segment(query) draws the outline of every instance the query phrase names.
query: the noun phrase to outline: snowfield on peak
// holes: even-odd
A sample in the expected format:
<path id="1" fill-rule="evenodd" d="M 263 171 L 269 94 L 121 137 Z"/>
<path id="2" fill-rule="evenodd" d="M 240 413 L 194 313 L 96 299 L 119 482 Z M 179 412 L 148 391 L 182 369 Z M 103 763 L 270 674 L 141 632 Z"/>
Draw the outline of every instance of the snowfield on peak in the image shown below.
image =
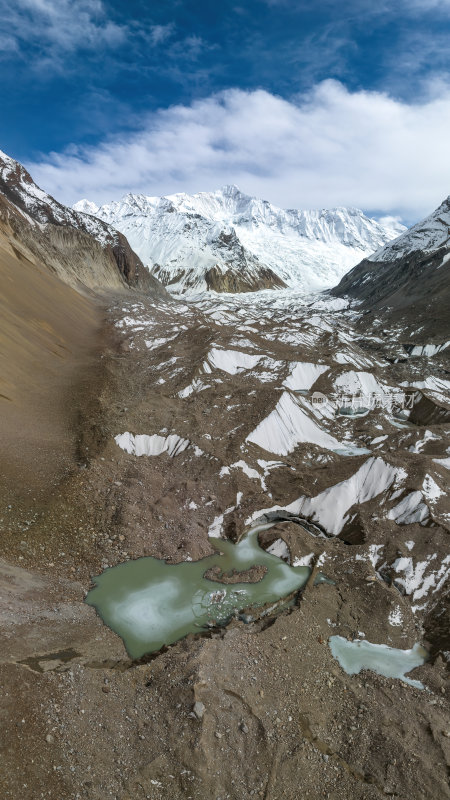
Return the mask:
<path id="1" fill-rule="evenodd" d="M 96 216 L 124 233 L 146 266 L 176 294 L 214 289 L 221 291 L 241 291 L 286 285 L 306 292 L 321 291 L 337 283 L 345 272 L 404 231 L 404 227 L 395 222 L 385 225 L 367 217 L 358 209 L 337 208 L 329 210 L 282 210 L 265 201 L 246 195 L 235 186 L 227 186 L 215 192 L 202 192 L 191 196 L 183 193 L 161 197 L 128 194 L 122 199 L 99 207 L 87 200 L 80 201 L 73 207 L 78 211 Z"/>

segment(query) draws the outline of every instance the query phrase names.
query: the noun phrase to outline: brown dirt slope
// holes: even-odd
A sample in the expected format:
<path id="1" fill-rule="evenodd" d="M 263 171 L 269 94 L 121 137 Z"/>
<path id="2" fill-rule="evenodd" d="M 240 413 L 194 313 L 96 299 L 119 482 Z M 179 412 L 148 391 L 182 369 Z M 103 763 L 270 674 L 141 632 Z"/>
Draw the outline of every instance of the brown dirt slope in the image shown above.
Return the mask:
<path id="1" fill-rule="evenodd" d="M 0 298 L 0 395 L 2 430 L 2 491 L 26 493 L 52 484 L 73 462 L 75 451 L 74 434 L 82 391 L 82 384 L 97 359 L 102 315 L 98 301 L 83 296 L 67 285 L 24 250 L 19 251 L 4 234 L 0 232 L 0 280 L 2 287 Z"/>

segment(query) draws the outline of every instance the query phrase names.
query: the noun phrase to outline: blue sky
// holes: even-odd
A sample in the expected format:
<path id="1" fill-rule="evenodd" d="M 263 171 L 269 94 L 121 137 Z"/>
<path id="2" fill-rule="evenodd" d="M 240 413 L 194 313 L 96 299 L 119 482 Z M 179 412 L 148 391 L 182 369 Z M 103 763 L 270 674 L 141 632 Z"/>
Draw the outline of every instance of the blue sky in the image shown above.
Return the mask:
<path id="1" fill-rule="evenodd" d="M 450 191 L 450 164 L 447 142 L 450 125 L 450 0 L 315 0 L 247 0 L 243 2 L 192 0 L 14 0 L 0 0 L 1 113 L 0 118 L 0 148 L 28 165 L 42 186 L 69 204 L 84 195 L 99 202 L 119 197 L 128 190 L 154 194 L 215 189 L 224 183 L 237 183 L 245 191 L 263 196 L 279 205 L 303 207 L 354 205 L 373 213 L 399 215 L 409 223 L 433 209 Z"/>

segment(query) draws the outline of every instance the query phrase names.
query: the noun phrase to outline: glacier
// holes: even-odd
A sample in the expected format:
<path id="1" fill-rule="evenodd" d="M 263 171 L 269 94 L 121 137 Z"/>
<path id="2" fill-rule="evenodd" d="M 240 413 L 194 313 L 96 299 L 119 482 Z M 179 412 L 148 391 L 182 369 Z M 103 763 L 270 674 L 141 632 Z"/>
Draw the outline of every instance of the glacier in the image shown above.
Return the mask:
<path id="1" fill-rule="evenodd" d="M 74 209 L 97 217 L 126 235 L 131 245 L 151 272 L 162 281 L 173 294 L 196 293 L 214 288 L 209 278 L 213 271 L 234 279 L 232 285 L 245 281 L 237 291 L 283 286 L 293 287 L 305 293 L 322 291 L 336 284 L 347 271 L 365 257 L 381 248 L 404 231 L 405 227 L 394 221 L 384 225 L 355 208 L 337 208 L 326 210 L 282 210 L 267 201 L 248 196 L 232 184 L 214 192 L 202 192 L 192 195 L 182 193 L 162 197 L 128 194 L 121 199 L 98 207 L 86 199 L 75 204 Z"/>

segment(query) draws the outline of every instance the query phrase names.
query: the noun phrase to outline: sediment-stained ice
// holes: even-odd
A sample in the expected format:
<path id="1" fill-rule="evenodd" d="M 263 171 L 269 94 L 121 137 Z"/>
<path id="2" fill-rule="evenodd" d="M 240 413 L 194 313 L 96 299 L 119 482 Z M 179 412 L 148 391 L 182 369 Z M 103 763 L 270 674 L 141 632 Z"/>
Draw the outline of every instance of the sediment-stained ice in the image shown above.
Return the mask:
<path id="1" fill-rule="evenodd" d="M 364 503 L 385 491 L 393 484 L 397 476 L 396 468 L 386 463 L 380 458 L 369 458 L 355 474 L 346 480 L 336 484 L 313 498 L 301 497 L 295 504 L 295 513 L 308 517 L 317 522 L 331 535 L 338 535 L 349 518 L 348 511 L 353 505 Z"/>
<path id="2" fill-rule="evenodd" d="M 314 497 L 303 496 L 283 507 L 278 505 L 256 512 L 246 520 L 246 524 L 250 524 L 263 514 L 279 510 L 283 510 L 299 516 L 306 517 L 317 523 L 331 536 L 338 535 L 350 517 L 348 511 L 353 505 L 367 502 L 388 489 L 404 478 L 404 470 L 389 465 L 381 457 L 372 457 L 367 460 L 354 475 L 347 479 L 330 487 Z"/>
<path id="3" fill-rule="evenodd" d="M 387 518 L 394 521 L 399 525 L 411 524 L 417 522 L 423 524 L 429 519 L 429 511 L 427 506 L 424 502 L 422 492 L 417 490 L 410 493 L 405 497 L 393 508 L 387 513 Z"/>

